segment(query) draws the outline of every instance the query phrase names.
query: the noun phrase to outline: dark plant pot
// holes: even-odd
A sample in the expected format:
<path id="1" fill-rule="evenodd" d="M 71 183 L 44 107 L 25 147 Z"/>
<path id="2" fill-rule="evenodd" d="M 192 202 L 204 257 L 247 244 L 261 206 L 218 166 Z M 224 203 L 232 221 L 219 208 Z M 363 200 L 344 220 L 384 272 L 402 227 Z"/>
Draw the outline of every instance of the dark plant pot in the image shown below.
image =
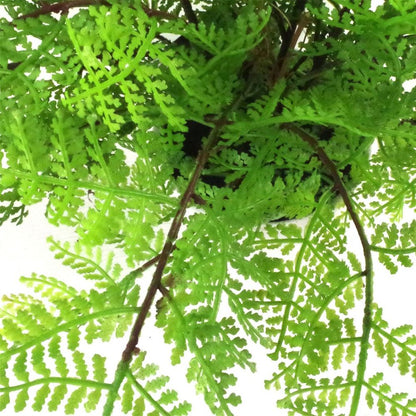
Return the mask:
<path id="1" fill-rule="evenodd" d="M 339 193 L 334 187 L 334 181 L 329 172 L 319 163 L 317 153 L 310 149 L 310 162 L 318 166 L 314 169 L 294 172 L 294 168 L 275 165 L 274 174 L 271 182 L 274 187 L 279 180 L 284 182 L 293 174 L 301 175 L 299 186 L 306 183 L 313 175 L 320 174 L 320 185 L 315 191 L 313 204 L 317 204 L 324 193 L 332 189 L 334 195 L 329 199 L 332 203 Z M 241 186 L 245 179 L 245 175 L 236 176 L 236 170 L 222 171 L 213 159 L 209 159 L 199 181 L 204 185 L 216 189 L 226 188 L 236 191 Z M 348 163 L 344 161 L 334 161 L 339 163 L 338 173 L 343 182 L 348 189 L 354 188 L 359 182 L 356 178 L 356 168 L 363 165 L 363 158 L 368 162 L 371 141 L 362 138 L 350 148 L 357 156 Z M 191 166 L 195 163 L 196 158 L 211 130 L 209 126 L 190 120 L 186 124 L 188 130 L 184 135 L 184 140 L 182 144 L 183 161 L 189 161 Z M 305 124 L 302 128 L 317 139 L 321 146 L 329 145 L 334 136 L 334 128 L 317 125 Z M 253 143 L 247 142 L 228 148 L 224 146 L 216 149 L 216 156 L 221 155 L 221 152 L 231 149 L 239 154 L 243 154 L 248 158 L 253 157 L 252 148 Z M 293 215 L 289 213 L 273 217 L 268 216 L 268 221 L 276 222 L 302 218 L 312 213 L 315 209 L 312 207 L 305 215 Z M 178 178 L 183 174 L 180 166 L 174 168 L 174 177 Z M 261 188 L 262 182 L 255 185 Z M 267 165 L 272 166 L 273 161 Z M 207 197 L 203 194 L 202 198 Z"/>

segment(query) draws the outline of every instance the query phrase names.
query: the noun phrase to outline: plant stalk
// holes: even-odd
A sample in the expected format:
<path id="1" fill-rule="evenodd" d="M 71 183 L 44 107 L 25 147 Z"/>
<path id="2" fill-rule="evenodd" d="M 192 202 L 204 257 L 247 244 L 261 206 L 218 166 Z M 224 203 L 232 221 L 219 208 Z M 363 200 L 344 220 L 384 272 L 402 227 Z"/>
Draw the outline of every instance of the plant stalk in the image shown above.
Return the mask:
<path id="1" fill-rule="evenodd" d="M 322 163 L 328 170 L 334 182 L 334 190 L 338 191 L 354 224 L 362 246 L 365 264 L 365 269 L 362 274 L 365 276 L 365 301 L 363 317 L 363 331 L 361 339 L 361 345 L 357 367 L 357 377 L 355 383 L 354 393 L 352 399 L 349 416 L 355 416 L 357 413 L 365 374 L 369 345 L 369 338 L 371 330 L 372 317 L 371 316 L 371 306 L 373 298 L 373 271 L 371 247 L 362 224 L 353 206 L 353 204 L 339 174 L 336 166 L 328 156 L 323 148 L 321 147 L 316 139 L 300 128 L 293 124 L 285 123 L 280 127 L 293 132 L 312 147 L 317 154 Z"/>

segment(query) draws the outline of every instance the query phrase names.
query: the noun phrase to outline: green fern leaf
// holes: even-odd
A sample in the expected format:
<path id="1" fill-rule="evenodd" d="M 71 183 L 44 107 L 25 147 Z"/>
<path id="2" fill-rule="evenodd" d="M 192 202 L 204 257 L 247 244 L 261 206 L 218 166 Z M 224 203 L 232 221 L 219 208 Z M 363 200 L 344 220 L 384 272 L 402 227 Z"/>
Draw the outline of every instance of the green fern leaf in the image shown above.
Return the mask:
<path id="1" fill-rule="evenodd" d="M 26 363 L 27 361 L 27 355 L 26 351 L 23 352 L 17 355 L 15 363 L 13 367 L 13 371 L 17 379 L 22 381 L 24 382 L 28 382 L 29 380 L 29 372 L 28 372 Z"/>
<path id="2" fill-rule="evenodd" d="M 75 270 L 86 279 L 101 280 L 110 284 L 114 283 L 114 279 L 118 278 L 122 269 L 119 264 L 113 264 L 114 257 L 114 253 L 109 252 L 105 266 L 101 268 L 100 263 L 103 261 L 102 256 L 102 251 L 99 247 L 93 252 L 90 248 L 85 249 L 87 256 L 82 255 L 82 249 L 80 244 L 75 244 L 72 252 L 69 242 L 61 245 L 50 236 L 48 240 L 51 249 L 55 254 L 55 258 L 60 259 L 64 265 L 69 266 Z"/>
<path id="3" fill-rule="evenodd" d="M 392 342 L 390 341 L 389 340 L 386 344 L 387 363 L 391 366 L 396 362 L 396 353 Z"/>
<path id="4" fill-rule="evenodd" d="M 94 389 L 89 392 L 87 396 L 87 400 L 84 403 L 84 407 L 87 412 L 90 412 L 96 409 L 99 403 L 99 401 L 101 397 L 101 390 L 98 389 Z"/>
<path id="5" fill-rule="evenodd" d="M 122 408 L 124 413 L 128 414 L 133 408 L 133 412 L 142 412 L 143 415 L 158 414 L 169 414 L 169 413 L 181 415 L 187 415 L 190 409 L 190 405 L 186 402 L 177 402 L 177 393 L 167 388 L 169 377 L 157 375 L 158 371 L 158 367 L 153 364 L 144 364 L 146 354 L 142 351 L 135 359 L 132 365 L 132 369 L 131 378 L 132 384 L 126 383 L 123 388 L 125 394 L 122 398 Z M 135 401 L 132 401 L 133 393 L 132 388 L 136 388 L 142 396 Z M 159 399 L 156 401 L 156 394 L 159 394 Z M 177 407 L 172 407 L 173 404 L 177 404 Z M 171 410 L 167 409 L 171 406 Z"/>
<path id="6" fill-rule="evenodd" d="M 134 401 L 134 403 L 133 412 L 139 416 L 143 416 L 145 411 L 145 402 L 143 397 L 140 397 Z"/>
<path id="7" fill-rule="evenodd" d="M 397 354 L 398 362 L 398 367 L 401 375 L 407 374 L 410 370 L 410 356 L 404 349 Z"/>
<path id="8" fill-rule="evenodd" d="M 78 351 L 74 351 L 72 355 L 76 370 L 77 375 L 82 379 L 86 379 L 88 376 L 88 368 L 86 363 L 84 359 L 84 355 L 83 353 Z"/>
<path id="9" fill-rule="evenodd" d="M 69 350 L 74 351 L 79 347 L 81 332 L 79 328 L 74 326 L 69 330 L 67 334 L 68 348 Z"/>
<path id="10" fill-rule="evenodd" d="M 24 388 L 18 392 L 18 393 L 16 397 L 15 402 L 14 410 L 17 412 L 22 411 L 27 405 L 27 403 L 29 399 L 28 389 Z"/>
<path id="11" fill-rule="evenodd" d="M 339 369 L 341 368 L 341 364 L 343 360 L 344 352 L 344 345 L 342 344 L 338 344 L 334 350 L 333 352 L 332 359 L 332 367 L 335 369 Z"/>
<path id="12" fill-rule="evenodd" d="M 2 393 L 0 396 L 0 411 L 2 411 L 7 407 L 10 402 L 10 398 L 9 393 Z"/>
<path id="13" fill-rule="evenodd" d="M 42 410 L 49 395 L 50 391 L 50 387 L 48 384 L 44 384 L 40 389 L 38 389 L 34 398 L 34 401 L 32 406 L 33 410 L 38 412 Z"/>
<path id="14" fill-rule="evenodd" d="M 39 374 L 45 377 L 49 377 L 51 372 L 49 368 L 46 366 L 44 358 L 45 358 L 45 352 L 44 347 L 40 344 L 36 344 L 32 350 L 32 357 L 31 362 L 34 370 Z M 46 394 L 45 397 L 47 396 Z"/>
<path id="15" fill-rule="evenodd" d="M 381 398 L 379 398 L 377 402 L 377 406 L 379 414 L 381 415 L 385 415 L 387 410 L 385 401 Z"/>
<path id="16" fill-rule="evenodd" d="M 370 390 L 367 390 L 365 398 L 368 406 L 371 410 L 373 408 L 374 404 L 374 400 L 373 395 L 372 395 Z"/>
<path id="17" fill-rule="evenodd" d="M 68 391 L 68 387 L 64 384 L 60 384 L 55 387 L 52 394 L 49 399 L 48 406 L 48 410 L 51 411 L 56 411 L 64 399 Z"/>
<path id="18" fill-rule="evenodd" d="M 378 333 L 374 331 L 372 335 L 373 337 L 374 344 L 374 348 L 378 356 L 379 357 L 383 359 L 386 353 L 385 347 L 383 341 L 381 337 Z"/>
<path id="19" fill-rule="evenodd" d="M 123 388 L 123 393 L 121 401 L 122 411 L 125 414 L 129 414 L 133 407 L 134 399 L 134 393 L 132 385 L 129 383 L 124 383 Z"/>
<path id="20" fill-rule="evenodd" d="M 39 293 L 47 299 L 50 298 L 52 293 L 57 295 L 61 297 L 70 296 L 76 295 L 77 291 L 73 288 L 67 285 L 63 282 L 55 278 L 42 275 L 38 275 L 34 273 L 29 277 L 21 276 L 20 281 L 30 288 L 33 288 L 34 292 Z M 40 314 L 41 316 L 48 315 L 48 314 L 44 309 L 44 312 Z M 51 320 L 53 319 L 51 316 Z"/>
<path id="21" fill-rule="evenodd" d="M 170 390 L 165 390 L 161 395 L 159 399 L 159 403 L 164 404 L 168 404 L 177 401 L 178 397 L 178 395 L 176 391 Z"/>
<path id="22" fill-rule="evenodd" d="M 67 400 L 66 404 L 65 405 L 65 410 L 66 414 L 75 414 L 76 409 L 79 407 L 82 401 L 85 397 L 88 390 L 84 387 L 79 387 L 73 391 Z"/>
<path id="23" fill-rule="evenodd" d="M 399 412 L 397 408 L 393 407 L 391 407 L 390 410 L 390 415 L 393 416 L 399 416 Z"/>
<path id="24" fill-rule="evenodd" d="M 351 363 L 355 361 L 356 355 L 356 349 L 357 351 L 355 344 L 352 343 L 348 345 L 346 351 L 346 361 L 349 363 Z"/>
<path id="25" fill-rule="evenodd" d="M 381 372 L 377 372 L 379 373 L 376 373 L 368 380 L 369 384 L 375 386 L 373 387 L 377 387 L 383 379 L 383 374 Z"/>
<path id="26" fill-rule="evenodd" d="M 53 336 L 50 341 L 48 348 L 49 354 L 55 362 L 56 371 L 63 377 L 68 376 L 69 371 L 67 366 L 65 357 L 63 356 L 60 348 L 61 340 L 59 336 Z"/>
<path id="27" fill-rule="evenodd" d="M 6 371 L 8 367 L 8 363 L 1 361 L 0 364 L 0 384 L 3 386 L 8 386 L 9 384 L 9 379 L 6 373 Z"/>
<path id="28" fill-rule="evenodd" d="M 24 341 L 25 337 L 25 335 L 22 330 L 22 329 L 17 326 L 13 320 L 9 319 L 5 318 L 7 319 L 3 319 L 3 328 L 4 332 L 8 334 L 8 339 L 11 341 L 20 342 Z"/>
<path id="29" fill-rule="evenodd" d="M 147 382 L 145 386 L 146 390 L 150 392 L 158 391 L 159 390 L 166 385 L 169 379 L 169 377 L 165 376 L 161 376 L 148 381 Z"/>
<path id="30" fill-rule="evenodd" d="M 400 325 L 402 326 L 392 329 L 390 332 L 393 337 L 400 337 L 409 333 L 412 329 L 413 328 L 412 325 Z"/>
<path id="31" fill-rule="evenodd" d="M 6 187 L 1 189 L 0 196 L 0 225 L 10 220 L 12 223 L 16 223 L 16 225 L 20 225 L 28 214 L 26 207 L 19 202 L 19 195 L 16 188 L 10 188 L 6 186 L 11 185 L 12 185 L 15 180 L 14 178 L 7 177 L 7 175 L 2 175 L 1 178 L 0 183 Z"/>
<path id="32" fill-rule="evenodd" d="M 100 382 L 104 382 L 106 378 L 106 376 L 105 357 L 102 356 L 98 354 L 94 354 L 92 358 L 94 373 L 94 379 Z"/>

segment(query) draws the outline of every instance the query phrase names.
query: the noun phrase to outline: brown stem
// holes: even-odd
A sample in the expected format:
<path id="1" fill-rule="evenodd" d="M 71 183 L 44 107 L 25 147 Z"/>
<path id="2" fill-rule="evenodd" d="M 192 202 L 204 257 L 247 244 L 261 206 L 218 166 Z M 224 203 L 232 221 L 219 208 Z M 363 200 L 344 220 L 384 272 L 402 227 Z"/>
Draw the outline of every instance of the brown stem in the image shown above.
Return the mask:
<path id="1" fill-rule="evenodd" d="M 161 254 L 158 254 L 151 259 L 146 262 L 131 272 L 132 273 L 139 274 L 143 272 L 154 264 L 158 262 L 160 258 Z"/>
<path id="2" fill-rule="evenodd" d="M 142 3 L 141 6 L 144 12 L 150 17 L 156 17 L 169 20 L 176 20 L 179 18 L 175 15 L 171 14 L 171 13 L 159 10 L 153 9 L 147 6 Z"/>
<path id="3" fill-rule="evenodd" d="M 324 150 L 319 144 L 317 140 L 305 131 L 293 124 L 288 124 L 284 123 L 282 128 L 293 132 L 310 145 L 317 154 L 322 163 L 328 170 L 334 181 L 334 190 L 338 192 L 342 198 L 354 224 L 360 239 L 363 249 L 364 256 L 366 261 L 371 258 L 371 251 L 370 246 L 361 223 L 355 211 L 351 200 L 339 174 L 336 166 L 332 160 L 328 156 Z"/>
<path id="4" fill-rule="evenodd" d="M 19 16 L 18 19 L 36 18 L 42 15 L 54 13 L 58 13 L 67 14 L 71 8 L 80 7 L 85 7 L 93 5 L 100 5 L 111 6 L 111 4 L 105 0 L 70 0 L 50 4 L 48 3 L 42 3 L 41 7 L 34 11 L 30 13 L 23 15 Z M 158 17 L 170 20 L 174 20 L 177 19 L 177 16 L 171 14 L 163 11 L 152 9 L 146 5 L 142 4 L 143 11 L 150 17 Z"/>
<path id="5" fill-rule="evenodd" d="M 301 17 L 306 5 L 306 0 L 296 0 L 293 6 L 291 16 L 289 16 L 289 27 L 285 30 L 283 20 L 279 17 L 277 21 L 282 38 L 282 42 L 276 61 L 276 68 L 274 71 L 275 75 L 280 72 L 279 69 L 283 64 L 291 48 L 290 44 L 293 44 L 293 40 L 296 29 L 299 24 Z M 275 77 L 275 82 L 279 79 Z"/>
<path id="6" fill-rule="evenodd" d="M 208 159 L 211 150 L 217 142 L 220 132 L 226 121 L 222 118 L 215 126 L 208 137 L 208 141 L 204 147 L 199 153 L 196 162 L 196 166 L 192 176 L 184 193 L 179 204 L 179 209 L 178 209 L 170 227 L 165 244 L 159 257 L 155 272 L 140 310 L 132 329 L 129 340 L 122 355 L 122 361 L 126 363 L 130 362 L 138 341 L 144 322 L 152 304 L 158 289 L 160 290 L 161 286 L 161 281 L 163 273 L 170 255 L 174 247 L 174 243 L 177 238 L 188 205 L 194 194 L 195 188 L 204 167 Z"/>
<path id="7" fill-rule="evenodd" d="M 58 13 L 67 14 L 71 8 L 80 7 L 86 7 L 92 5 L 104 5 L 111 6 L 106 0 L 69 0 L 61 2 L 53 3 L 42 3 L 42 6 L 36 10 L 30 13 L 22 15 L 17 18 L 23 20 L 29 18 L 35 18 L 45 14 Z"/>
<path id="8" fill-rule="evenodd" d="M 124 276 L 122 280 L 123 280 L 129 277 L 133 277 L 135 278 L 146 270 L 150 267 L 157 263 L 160 260 L 161 254 L 160 252 L 159 254 L 155 256 L 132 271 L 130 272 L 125 276 Z M 164 293 L 161 289 L 161 285 L 159 289 L 163 295 Z M 172 251 L 176 249 L 176 245 L 174 245 Z"/>
<path id="9" fill-rule="evenodd" d="M 371 248 L 363 227 L 355 211 L 351 200 L 339 174 L 336 166 L 319 144 L 316 139 L 300 128 L 293 124 L 285 123 L 280 127 L 294 133 L 311 146 L 317 154 L 322 163 L 330 173 L 334 182 L 334 190 L 338 191 L 343 200 L 349 214 L 353 222 L 360 239 L 363 251 L 365 266 L 363 273 L 365 277 L 365 301 L 363 317 L 363 333 L 361 339 L 361 347 L 357 367 L 357 375 L 355 387 L 350 409 L 351 409 L 350 415 L 355 415 L 360 398 L 366 368 L 366 364 L 368 356 L 369 340 L 372 319 L 371 314 L 371 306 L 373 295 L 373 281 L 372 276 L 373 272 Z"/>
<path id="10" fill-rule="evenodd" d="M 310 22 L 310 18 L 306 15 L 302 14 L 299 19 L 298 23 L 293 28 L 289 40 L 282 46 L 276 61 L 275 67 L 273 70 L 272 79 L 272 83 L 275 84 L 279 80 L 287 76 L 289 63 L 291 56 L 291 52 L 295 47 L 303 30 L 307 27 Z"/>

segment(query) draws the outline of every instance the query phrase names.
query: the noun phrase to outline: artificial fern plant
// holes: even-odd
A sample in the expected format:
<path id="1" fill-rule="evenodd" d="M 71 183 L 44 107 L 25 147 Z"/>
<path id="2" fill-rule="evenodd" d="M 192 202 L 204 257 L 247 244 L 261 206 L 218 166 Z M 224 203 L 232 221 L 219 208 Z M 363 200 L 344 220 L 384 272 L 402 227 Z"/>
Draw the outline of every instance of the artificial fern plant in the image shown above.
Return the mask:
<path id="1" fill-rule="evenodd" d="M 409 324 L 391 329 L 373 295 L 377 279 L 372 262 L 379 261 L 392 273 L 413 265 L 416 242 L 416 222 L 406 222 L 403 211 L 414 213 L 416 168 L 415 91 L 409 83 L 416 75 L 416 8 L 414 0 L 387 0 L 376 8 L 369 0 L 252 0 L 246 1 L 132 0 L 79 0 L 53 1 L 1 0 L 0 57 L 1 222 L 23 222 L 29 206 L 46 200 L 46 216 L 52 224 L 72 226 L 79 236 L 75 245 L 50 239 L 51 252 L 92 284 L 86 291 L 55 278 L 35 274 L 22 280 L 33 289 L 32 293 L 4 297 L 1 308 L 0 349 L 0 411 L 20 411 L 29 406 L 44 413 L 64 407 L 66 413 L 97 411 L 104 415 L 196 415 L 201 412 L 179 397 L 163 372 L 147 361 L 140 337 L 143 327 L 153 325 L 170 347 L 171 365 L 186 364 L 186 378 L 201 393 L 212 415 L 244 415 L 244 399 L 236 389 L 238 367 L 254 372 L 258 361 L 269 359 L 270 373 L 264 387 L 275 391 L 277 415 L 416 415 L 416 336 Z M 408 391 L 383 379 L 383 367 L 371 368 L 368 363 L 373 356 L 414 384 Z M 107 342 L 119 337 L 124 347 L 118 352 L 94 353 L 94 344 Z M 119 353 L 119 363 L 115 372 L 108 372 L 107 359 Z M 358 245 L 349 244 L 355 234 Z"/>

